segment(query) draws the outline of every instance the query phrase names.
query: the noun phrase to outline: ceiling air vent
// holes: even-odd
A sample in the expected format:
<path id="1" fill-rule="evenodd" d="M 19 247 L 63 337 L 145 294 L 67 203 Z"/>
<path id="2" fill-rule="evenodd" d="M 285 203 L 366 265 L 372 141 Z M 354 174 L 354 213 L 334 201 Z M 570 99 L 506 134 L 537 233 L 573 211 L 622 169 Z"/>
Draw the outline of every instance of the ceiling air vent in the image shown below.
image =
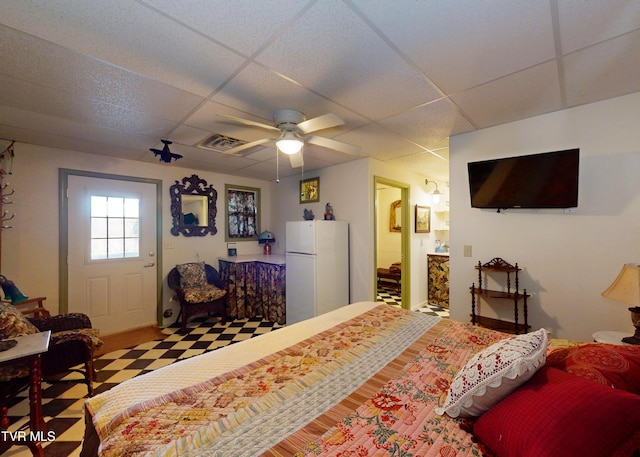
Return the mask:
<path id="1" fill-rule="evenodd" d="M 214 134 L 201 141 L 196 145 L 198 148 L 210 150 L 221 153 L 224 153 L 230 149 L 239 146 L 246 144 L 247 142 L 220 134 Z M 250 148 L 241 154 L 235 154 L 243 156 L 253 152 Z"/>

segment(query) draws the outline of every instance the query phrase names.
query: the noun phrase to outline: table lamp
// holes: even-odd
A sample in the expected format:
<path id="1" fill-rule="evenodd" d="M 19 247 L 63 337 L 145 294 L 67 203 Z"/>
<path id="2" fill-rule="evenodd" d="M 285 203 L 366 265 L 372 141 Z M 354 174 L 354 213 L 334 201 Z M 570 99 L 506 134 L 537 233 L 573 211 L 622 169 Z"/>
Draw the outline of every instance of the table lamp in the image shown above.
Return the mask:
<path id="1" fill-rule="evenodd" d="M 625 264 L 615 280 L 602 294 L 604 297 L 630 305 L 630 309 L 632 322 L 635 327 L 635 335 L 623 338 L 622 341 L 626 343 L 640 345 L 640 265 L 630 263 Z"/>
<path id="2" fill-rule="evenodd" d="M 275 238 L 273 233 L 267 230 L 266 230 L 260 234 L 258 238 L 258 240 L 259 244 L 264 245 L 263 252 L 266 256 L 271 254 L 271 243 L 275 242 Z"/>

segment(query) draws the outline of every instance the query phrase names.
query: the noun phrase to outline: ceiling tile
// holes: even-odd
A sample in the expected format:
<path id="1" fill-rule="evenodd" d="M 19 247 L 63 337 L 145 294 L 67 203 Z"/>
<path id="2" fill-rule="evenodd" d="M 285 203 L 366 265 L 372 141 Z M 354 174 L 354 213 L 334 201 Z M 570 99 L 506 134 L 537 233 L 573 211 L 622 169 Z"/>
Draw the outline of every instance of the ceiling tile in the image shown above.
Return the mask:
<path id="1" fill-rule="evenodd" d="M 443 99 L 395 116 L 382 122 L 384 126 L 406 138 L 428 149 L 448 146 L 448 138 L 453 135 L 473 130 L 474 126 L 469 123 L 449 100 Z"/>
<path id="2" fill-rule="evenodd" d="M 160 118 L 154 118 L 149 111 L 140 112 L 127 110 L 125 107 L 79 97 L 71 97 L 65 92 L 51 89 L 11 78 L 0 76 L 0 86 L 4 88 L 0 93 L 0 105 L 5 105 L 50 116 L 54 116 L 81 124 L 88 124 L 121 132 L 160 136 L 176 124 Z"/>
<path id="3" fill-rule="evenodd" d="M 547 1 L 530 1 L 494 0 L 487 2 L 468 0 L 425 2 L 410 0 L 394 1 L 392 9 L 386 1 L 354 0 L 358 8 L 442 90 L 448 95 L 551 59 L 555 56 L 550 7 Z"/>
<path id="4" fill-rule="evenodd" d="M 274 111 L 278 109 L 287 108 L 297 109 L 305 114 L 308 119 L 330 112 L 337 115 L 345 122 L 345 126 L 335 130 L 338 132 L 345 128 L 354 128 L 363 124 L 366 120 L 341 106 L 259 65 L 250 64 L 231 80 L 224 90 L 213 97 L 213 101 L 260 117 L 261 121 L 271 125 Z"/>
<path id="5" fill-rule="evenodd" d="M 248 56 L 254 53 L 306 7 L 306 3 L 314 3 L 300 0 L 274 0 L 266 1 L 244 0 L 222 1 L 200 0 L 191 0 L 187 2 L 177 2 L 173 0 L 143 0 L 144 3 L 185 24 L 202 34 L 212 38 L 223 44 Z"/>
<path id="6" fill-rule="evenodd" d="M 564 59 L 564 65 L 567 99 L 567 105 L 574 106 L 640 91 L 640 47 L 638 43 L 640 39 L 640 30 L 568 55 Z"/>
<path id="7" fill-rule="evenodd" d="M 330 99 L 339 101 L 345 106 L 372 119 L 379 119 L 395 114 L 413 106 L 435 99 L 438 95 L 419 72 L 396 53 L 350 9 L 340 2 L 331 2 L 331 8 L 323 8 L 324 4 L 320 1 L 262 53 L 257 56 L 256 60 Z"/>
<path id="8" fill-rule="evenodd" d="M 459 107 L 478 128 L 483 128 L 535 116 L 544 113 L 562 109 L 562 103 L 556 62 L 552 61 L 474 88 L 452 97 L 453 102 Z"/>
<path id="9" fill-rule="evenodd" d="M 404 169 L 409 169 L 416 173 L 421 174 L 430 179 L 443 180 L 448 180 L 449 174 L 449 161 L 428 152 L 406 156 L 386 161 L 385 163 Z M 438 154 L 444 154 L 444 151 L 438 150 Z M 448 152 L 445 154 L 448 156 Z"/>
<path id="10" fill-rule="evenodd" d="M 9 2 L 2 5 L 2 23 L 18 28 L 37 37 L 42 37 L 61 46 L 145 76 L 202 96 L 208 95 L 235 71 L 245 59 L 219 45 L 195 31 L 184 27 L 164 15 L 131 0 L 111 0 L 107 2 L 89 2 L 78 0 L 55 2 L 44 0 L 26 0 L 18 3 Z M 67 60 L 57 60 L 58 65 Z"/>
<path id="11" fill-rule="evenodd" d="M 621 0 L 593 1 L 558 1 L 558 8 L 560 31 L 560 37 L 562 45 L 562 50 L 565 54 L 640 28 L 640 9 L 637 1 Z"/>
<path id="12" fill-rule="evenodd" d="M 369 124 L 339 136 L 338 139 L 345 142 L 359 145 L 362 149 L 362 153 L 381 160 L 386 160 L 405 155 L 418 153 L 423 151 L 423 149 L 407 140 L 377 124 Z"/>

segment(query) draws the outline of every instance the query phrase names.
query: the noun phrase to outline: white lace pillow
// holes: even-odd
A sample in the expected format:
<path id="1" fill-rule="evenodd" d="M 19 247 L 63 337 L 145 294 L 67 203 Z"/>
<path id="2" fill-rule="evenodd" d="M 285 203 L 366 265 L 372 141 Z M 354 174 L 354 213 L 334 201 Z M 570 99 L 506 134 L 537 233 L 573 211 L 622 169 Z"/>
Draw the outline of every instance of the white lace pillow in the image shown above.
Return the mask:
<path id="1" fill-rule="evenodd" d="M 547 336 L 545 328 L 535 332 L 515 336 L 498 342 L 473 356 L 457 374 L 452 382 L 444 405 L 435 409 L 436 413 L 441 415 L 446 413 L 451 417 L 469 417 L 478 416 L 487 411 L 530 378 L 546 362 Z"/>

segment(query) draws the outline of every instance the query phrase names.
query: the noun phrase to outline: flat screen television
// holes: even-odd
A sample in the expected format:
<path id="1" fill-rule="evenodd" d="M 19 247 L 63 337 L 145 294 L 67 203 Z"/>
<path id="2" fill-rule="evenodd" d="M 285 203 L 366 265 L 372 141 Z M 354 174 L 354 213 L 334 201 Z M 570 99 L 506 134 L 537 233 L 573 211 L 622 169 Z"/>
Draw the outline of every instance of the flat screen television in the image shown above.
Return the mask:
<path id="1" fill-rule="evenodd" d="M 520 208 L 542 209 L 547 208 L 568 208 L 578 206 L 579 148 L 559 151 L 481 161 L 468 163 L 468 171 L 471 206 L 477 208 L 491 208 L 495 209 Z"/>

